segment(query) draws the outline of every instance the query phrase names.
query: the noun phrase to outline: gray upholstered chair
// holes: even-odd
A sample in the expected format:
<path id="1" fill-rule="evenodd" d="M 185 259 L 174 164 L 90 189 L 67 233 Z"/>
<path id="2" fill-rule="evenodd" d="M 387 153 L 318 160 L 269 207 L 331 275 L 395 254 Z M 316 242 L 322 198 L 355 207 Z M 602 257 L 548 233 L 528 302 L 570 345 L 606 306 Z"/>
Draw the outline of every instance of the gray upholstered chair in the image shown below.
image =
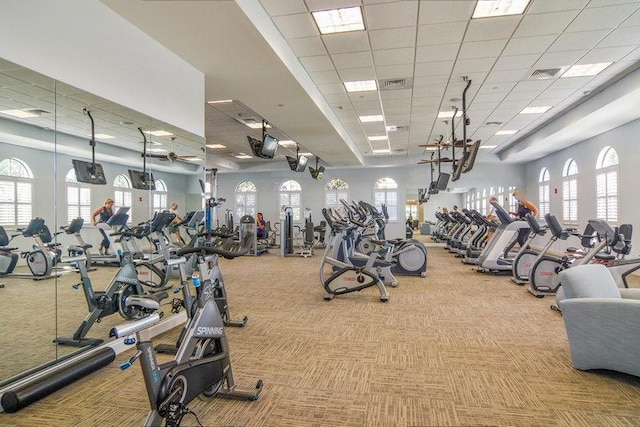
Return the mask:
<path id="1" fill-rule="evenodd" d="M 565 324 L 573 366 L 579 370 L 600 369 L 612 370 L 640 376 L 640 289 L 619 289 L 615 281 L 605 266 L 596 264 L 588 264 L 567 269 L 559 273 L 565 298 L 559 302 Z"/>

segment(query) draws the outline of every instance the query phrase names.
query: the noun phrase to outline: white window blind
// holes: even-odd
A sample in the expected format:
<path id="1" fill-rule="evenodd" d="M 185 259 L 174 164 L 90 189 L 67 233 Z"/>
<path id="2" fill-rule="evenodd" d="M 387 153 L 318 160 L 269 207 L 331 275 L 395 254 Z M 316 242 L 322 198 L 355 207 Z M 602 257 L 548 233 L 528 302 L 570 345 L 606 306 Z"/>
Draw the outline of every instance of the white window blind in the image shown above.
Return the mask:
<path id="1" fill-rule="evenodd" d="M 296 180 L 290 180 L 283 183 L 280 188 L 279 200 L 280 202 L 279 210 L 283 207 L 291 207 L 292 209 L 294 221 L 300 221 L 302 218 L 301 195 L 301 186 Z"/>
<path id="2" fill-rule="evenodd" d="M 616 151 L 610 147 L 605 147 L 600 152 L 596 166 L 597 171 L 596 178 L 596 197 L 597 217 L 606 221 L 617 224 L 618 218 L 618 157 Z"/>

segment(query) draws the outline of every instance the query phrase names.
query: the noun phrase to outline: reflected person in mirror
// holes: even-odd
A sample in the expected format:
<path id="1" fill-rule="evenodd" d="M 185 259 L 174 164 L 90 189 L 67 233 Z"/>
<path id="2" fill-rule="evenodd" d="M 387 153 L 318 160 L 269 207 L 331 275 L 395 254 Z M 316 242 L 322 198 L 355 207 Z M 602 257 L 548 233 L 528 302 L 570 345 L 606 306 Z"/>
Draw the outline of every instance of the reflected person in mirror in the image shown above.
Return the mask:
<path id="1" fill-rule="evenodd" d="M 107 233 L 105 230 L 108 229 L 107 221 L 112 217 L 114 213 L 113 209 L 114 201 L 112 198 L 107 198 L 105 201 L 103 206 L 95 210 L 92 215 L 92 222 L 94 226 L 98 226 L 102 235 L 103 235 L 103 239 L 100 245 L 99 250 L 100 254 L 108 254 L 109 251 L 110 243 Z M 98 217 L 98 220 L 95 218 Z"/>

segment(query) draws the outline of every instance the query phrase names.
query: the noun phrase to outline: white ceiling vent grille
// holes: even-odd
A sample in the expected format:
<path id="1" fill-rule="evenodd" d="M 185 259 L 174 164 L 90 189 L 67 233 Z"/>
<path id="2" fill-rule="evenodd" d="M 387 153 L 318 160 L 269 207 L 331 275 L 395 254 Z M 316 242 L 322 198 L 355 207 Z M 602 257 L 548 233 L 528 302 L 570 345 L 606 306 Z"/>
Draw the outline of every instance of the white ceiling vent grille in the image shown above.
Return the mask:
<path id="1" fill-rule="evenodd" d="M 550 68 L 548 69 L 537 69 L 532 72 L 529 77 L 529 78 L 538 80 L 555 78 L 561 70 L 561 68 Z"/>
<path id="2" fill-rule="evenodd" d="M 395 79 L 384 79 L 378 81 L 378 87 L 382 90 L 394 90 L 411 88 L 413 83 L 412 78 L 397 78 Z"/>

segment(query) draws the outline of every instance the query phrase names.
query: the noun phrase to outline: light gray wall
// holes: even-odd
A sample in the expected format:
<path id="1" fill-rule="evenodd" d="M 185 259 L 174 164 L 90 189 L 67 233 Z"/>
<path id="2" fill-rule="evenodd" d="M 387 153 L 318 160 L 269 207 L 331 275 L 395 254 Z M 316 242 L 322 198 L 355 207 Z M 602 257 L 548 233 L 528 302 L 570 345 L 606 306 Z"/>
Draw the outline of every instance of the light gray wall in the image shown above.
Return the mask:
<path id="1" fill-rule="evenodd" d="M 296 179 L 302 185 L 302 207 L 311 208 L 314 224 L 322 220 L 321 211 L 324 206 L 324 187 L 328 181 L 334 178 L 344 179 L 349 185 L 349 192 L 351 200 L 363 200 L 373 204 L 373 188 L 376 180 L 385 177 L 393 178 L 398 184 L 399 220 L 391 223 L 386 228 L 388 238 L 404 237 L 405 231 L 404 204 L 405 200 L 417 198 L 417 188 L 429 187 L 430 173 L 428 167 L 416 165 L 400 168 L 367 168 L 327 169 L 322 180 L 313 180 L 308 172 L 296 173 L 292 171 L 220 173 L 218 177 L 218 196 L 228 199 L 223 209 L 235 210 L 235 188 L 241 182 L 247 180 L 254 182 L 257 188 L 257 210 L 263 212 L 266 220 L 277 221 L 279 217 L 278 189 L 285 180 Z M 484 165 L 478 164 L 458 181 L 449 183 L 450 188 L 460 188 L 480 184 L 490 186 L 506 185 L 511 182 L 522 183 L 524 168 L 520 165 L 498 164 Z M 421 206 L 427 219 L 435 219 L 433 213 L 438 207 L 458 205 L 462 206 L 463 195 L 459 193 L 450 194 L 446 192 L 442 192 Z"/>
<path id="2" fill-rule="evenodd" d="M 638 201 L 637 180 L 638 172 L 637 168 L 640 164 L 640 150 L 638 146 L 638 135 L 640 135 L 640 120 L 636 120 L 573 146 L 530 163 L 526 165 L 526 171 L 527 193 L 534 202 L 539 203 L 538 196 L 538 180 L 541 167 L 549 168 L 551 183 L 550 212 L 562 220 L 562 173 L 565 162 L 570 158 L 575 159 L 578 169 L 578 223 L 582 229 L 586 225 L 588 218 L 596 218 L 596 188 L 595 167 L 599 153 L 606 145 L 615 148 L 619 158 L 618 201 L 619 224 L 630 223 L 637 226 L 640 221 L 640 205 Z M 638 248 L 640 244 L 640 238 L 637 232 L 633 239 L 634 248 Z"/>

